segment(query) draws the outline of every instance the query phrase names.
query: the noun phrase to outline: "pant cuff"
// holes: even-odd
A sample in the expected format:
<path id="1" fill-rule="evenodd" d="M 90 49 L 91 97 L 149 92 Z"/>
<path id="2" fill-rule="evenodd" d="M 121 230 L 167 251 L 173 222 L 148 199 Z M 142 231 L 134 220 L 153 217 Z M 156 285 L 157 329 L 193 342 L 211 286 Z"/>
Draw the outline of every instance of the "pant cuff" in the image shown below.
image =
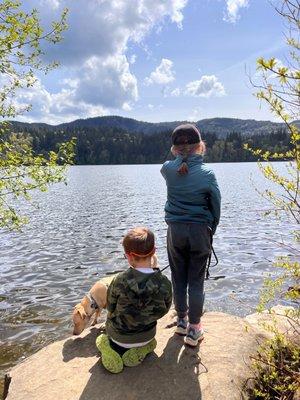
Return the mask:
<path id="1" fill-rule="evenodd" d="M 187 317 L 187 312 L 177 311 L 177 317 L 179 318 L 183 318 Z"/>

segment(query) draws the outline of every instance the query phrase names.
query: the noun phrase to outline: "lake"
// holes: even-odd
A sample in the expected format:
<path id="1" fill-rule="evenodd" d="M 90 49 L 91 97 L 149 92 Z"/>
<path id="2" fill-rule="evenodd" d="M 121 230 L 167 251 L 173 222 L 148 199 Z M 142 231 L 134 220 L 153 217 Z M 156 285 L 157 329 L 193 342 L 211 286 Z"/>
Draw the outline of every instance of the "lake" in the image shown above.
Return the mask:
<path id="1" fill-rule="evenodd" d="M 48 193 L 35 193 L 34 200 L 40 207 L 21 207 L 30 215 L 30 223 L 20 233 L 0 232 L 0 364 L 3 371 L 51 341 L 71 334 L 71 316 L 72 308 L 98 278 L 113 270 L 127 268 L 120 241 L 127 229 L 136 225 L 145 225 L 152 229 L 156 236 L 159 261 L 162 267 L 167 266 L 166 245 L 166 227 L 163 210 L 166 196 L 165 183 L 159 172 L 160 165 L 124 165 L 120 166 L 74 166 L 68 170 L 68 185 L 60 184 L 52 187 Z M 206 282 L 206 310 L 219 310 L 239 315 L 251 313 L 257 302 L 263 276 L 272 270 L 271 261 L 283 251 L 275 242 L 289 237 L 291 225 L 263 217 L 263 211 L 268 206 L 255 190 L 251 176 L 257 188 L 263 188 L 266 182 L 259 172 L 256 163 L 209 164 L 216 173 L 222 195 L 222 213 L 221 222 L 214 241 L 214 245 L 219 261 L 218 266 L 211 269 L 211 275 L 216 278 Z M 276 163 L 280 170 L 284 169 L 284 163 Z"/>

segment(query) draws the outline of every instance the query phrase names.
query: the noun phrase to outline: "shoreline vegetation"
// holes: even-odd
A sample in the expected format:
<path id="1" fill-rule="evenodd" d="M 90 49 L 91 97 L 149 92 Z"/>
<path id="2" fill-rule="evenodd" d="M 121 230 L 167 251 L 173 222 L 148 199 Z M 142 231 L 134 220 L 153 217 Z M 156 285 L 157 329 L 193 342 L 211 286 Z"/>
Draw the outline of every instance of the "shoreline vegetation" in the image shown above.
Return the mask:
<path id="1" fill-rule="evenodd" d="M 300 324 L 300 271 L 299 254 L 300 233 L 299 229 L 300 219 L 300 135 L 299 124 L 295 123 L 295 119 L 299 117 L 300 71 L 300 59 L 299 55 L 300 47 L 299 36 L 300 22 L 300 1 L 282 0 L 272 4 L 276 13 L 283 19 L 285 26 L 284 36 L 288 51 L 285 60 L 285 65 L 281 65 L 279 60 L 274 56 L 268 59 L 261 57 L 257 60 L 258 77 L 249 78 L 256 91 L 256 97 L 260 100 L 269 105 L 271 112 L 284 123 L 290 138 L 290 149 L 286 152 L 275 154 L 269 150 L 248 148 L 252 154 L 260 155 L 262 160 L 269 161 L 275 158 L 283 160 L 290 158 L 290 162 L 286 166 L 286 175 L 281 174 L 271 163 L 258 163 L 259 168 L 266 181 L 274 183 L 280 192 L 266 189 L 260 193 L 270 204 L 269 214 L 279 217 L 283 217 L 286 221 L 295 223 L 297 227 L 288 229 L 293 240 L 292 246 L 283 240 L 277 246 L 287 253 L 276 257 L 273 262 L 273 266 L 278 272 L 265 278 L 260 298 L 258 309 L 263 310 L 273 302 L 291 301 L 295 308 L 285 313 L 289 324 L 289 331 L 281 332 L 274 321 L 266 328 L 274 336 L 262 345 L 252 359 L 253 382 L 248 394 L 247 400 L 295 400 L 300 398 L 299 372 L 300 368 L 300 344 L 299 340 Z"/>
<path id="2" fill-rule="evenodd" d="M 146 123 L 114 116 L 109 120 L 104 120 L 111 126 L 103 126 L 102 117 L 93 119 L 81 120 L 57 126 L 53 126 L 45 124 L 25 124 L 17 122 L 11 122 L 8 126 L 6 136 L 12 135 L 22 142 L 28 143 L 32 148 L 34 153 L 45 155 L 52 151 L 56 151 L 61 143 L 75 139 L 75 150 L 74 165 L 81 165 L 160 164 L 171 157 L 170 148 L 171 125 L 168 129 L 164 124 L 151 124 L 151 130 Z M 209 163 L 224 162 L 241 162 L 258 161 L 261 157 L 248 151 L 245 147 L 246 143 L 253 149 L 258 148 L 263 151 L 268 151 L 273 154 L 283 154 L 290 150 L 291 146 L 289 134 L 282 124 L 267 122 L 229 119 L 220 119 L 216 118 L 205 124 L 200 121 L 196 123 L 200 130 L 207 147 L 205 162 Z M 224 120 L 228 121 L 223 130 L 221 126 Z M 120 118 L 120 121 L 116 124 L 115 118 Z M 136 125 L 132 126 L 132 121 L 135 121 Z"/>

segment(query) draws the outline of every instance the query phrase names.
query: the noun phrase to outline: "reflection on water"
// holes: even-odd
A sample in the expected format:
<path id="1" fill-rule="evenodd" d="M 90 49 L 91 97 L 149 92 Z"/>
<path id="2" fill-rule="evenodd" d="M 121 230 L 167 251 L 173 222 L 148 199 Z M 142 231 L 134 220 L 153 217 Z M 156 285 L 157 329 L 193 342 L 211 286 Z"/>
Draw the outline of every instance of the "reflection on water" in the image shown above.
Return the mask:
<path id="1" fill-rule="evenodd" d="M 44 344 L 70 333 L 70 316 L 72 308 L 96 280 L 112 270 L 126 268 L 120 241 L 125 231 L 135 225 L 146 225 L 156 233 L 158 254 L 161 266 L 167 265 L 164 215 L 163 210 L 166 194 L 165 184 L 159 173 L 160 165 L 143 165 L 139 166 L 77 166 L 69 169 L 69 185 L 55 185 L 48 193 L 35 195 L 40 208 L 29 208 L 31 223 L 20 233 L 0 233 L 0 322 L 0 363 L 5 369 Z M 282 223 L 265 219 L 260 212 L 266 206 L 249 181 L 252 174 L 258 187 L 266 183 L 257 171 L 256 163 L 211 164 L 217 176 L 223 197 L 221 223 L 215 239 L 214 246 L 219 258 L 219 265 L 211 270 L 211 275 L 220 278 L 208 281 L 206 287 L 206 309 L 227 311 L 240 315 L 249 313 L 256 302 L 263 275 L 270 270 L 270 262 L 280 251 L 274 241 L 288 237 L 290 228 L 286 229 Z"/>

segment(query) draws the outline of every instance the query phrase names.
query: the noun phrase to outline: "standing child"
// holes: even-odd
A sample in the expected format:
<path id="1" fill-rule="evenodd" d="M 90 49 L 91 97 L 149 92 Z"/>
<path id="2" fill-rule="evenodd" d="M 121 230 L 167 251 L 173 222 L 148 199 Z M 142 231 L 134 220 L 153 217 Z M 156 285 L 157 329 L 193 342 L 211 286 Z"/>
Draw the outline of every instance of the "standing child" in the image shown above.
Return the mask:
<path id="1" fill-rule="evenodd" d="M 205 151 L 205 145 L 197 128 L 191 124 L 179 125 L 173 132 L 171 150 L 176 159 L 164 163 L 161 172 L 166 181 L 167 187 L 167 201 L 165 207 L 165 219 L 168 225 L 167 244 L 169 263 L 171 268 L 175 308 L 178 314 L 176 333 L 185 335 L 185 343 L 192 346 L 196 346 L 203 336 L 204 331 L 200 321 L 203 312 L 204 294 L 204 283 L 207 260 L 211 251 L 211 244 L 212 236 L 215 232 L 220 218 L 220 206 L 221 196 L 214 173 L 203 162 L 203 155 Z"/>
<path id="2" fill-rule="evenodd" d="M 155 349 L 157 343 L 155 339 L 157 320 L 167 313 L 171 305 L 172 299 L 172 289 L 170 281 L 157 269 L 153 269 L 150 262 L 155 255 L 155 240 L 154 235 L 148 228 L 138 227 L 128 231 L 123 240 L 123 246 L 130 268 L 116 276 L 108 288 L 107 301 L 108 314 L 106 324 L 106 333 L 99 336 L 96 341 L 97 347 L 101 353 L 103 366 L 112 373 L 118 373 L 122 371 L 124 365 L 131 367 L 140 364 L 146 356 Z"/>

